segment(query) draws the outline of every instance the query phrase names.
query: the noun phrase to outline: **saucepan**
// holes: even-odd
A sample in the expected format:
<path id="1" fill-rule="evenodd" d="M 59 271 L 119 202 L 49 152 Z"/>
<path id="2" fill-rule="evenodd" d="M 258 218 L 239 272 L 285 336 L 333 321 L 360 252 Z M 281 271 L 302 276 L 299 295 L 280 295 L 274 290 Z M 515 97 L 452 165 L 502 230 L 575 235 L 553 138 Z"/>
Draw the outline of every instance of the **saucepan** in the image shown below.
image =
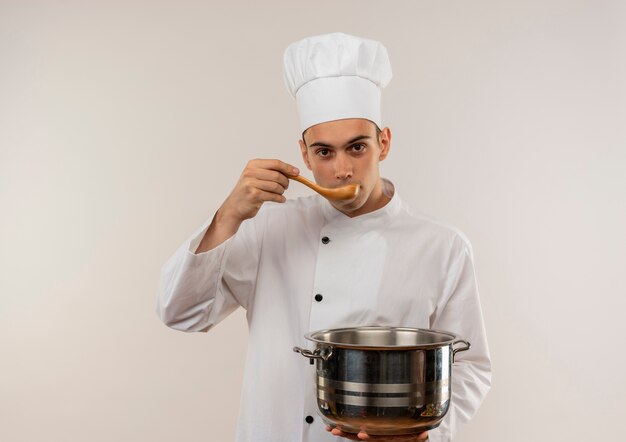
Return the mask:
<path id="1" fill-rule="evenodd" d="M 418 433 L 435 428 L 439 425 L 447 412 L 450 404 L 452 367 L 456 353 L 470 349 L 470 343 L 449 332 L 426 329 L 395 327 L 355 327 L 347 328 L 322 330 L 309 333 L 304 337 L 317 345 L 313 351 L 297 347 L 292 350 L 316 362 L 316 383 L 318 408 L 324 422 L 332 427 L 339 426 L 344 432 L 357 433 L 362 430 L 372 435 L 396 435 Z"/>

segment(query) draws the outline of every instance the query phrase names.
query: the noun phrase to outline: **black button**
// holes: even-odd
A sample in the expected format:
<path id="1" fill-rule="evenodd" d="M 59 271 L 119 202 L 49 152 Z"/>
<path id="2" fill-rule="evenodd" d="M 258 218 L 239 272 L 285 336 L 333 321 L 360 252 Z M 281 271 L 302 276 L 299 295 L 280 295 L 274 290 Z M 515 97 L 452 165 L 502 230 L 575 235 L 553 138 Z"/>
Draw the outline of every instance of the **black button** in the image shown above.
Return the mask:
<path id="1" fill-rule="evenodd" d="M 314 419 L 313 417 L 309 415 L 310 416 L 306 416 L 305 421 L 309 424 L 313 423 Z"/>
<path id="2" fill-rule="evenodd" d="M 323 244 L 327 244 L 331 241 L 330 240 L 328 237 L 324 236 L 321 241 L 322 241 Z"/>
<path id="3" fill-rule="evenodd" d="M 323 298 L 324 297 L 320 294 L 316 294 L 314 298 L 317 302 L 321 302 Z"/>

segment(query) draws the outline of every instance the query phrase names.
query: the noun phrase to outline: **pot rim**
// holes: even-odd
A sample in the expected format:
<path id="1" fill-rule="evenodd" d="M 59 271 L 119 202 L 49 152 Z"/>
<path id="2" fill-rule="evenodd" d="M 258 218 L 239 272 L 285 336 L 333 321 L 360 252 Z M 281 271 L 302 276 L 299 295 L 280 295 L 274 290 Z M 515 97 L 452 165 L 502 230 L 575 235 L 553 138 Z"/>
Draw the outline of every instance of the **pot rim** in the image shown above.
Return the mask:
<path id="1" fill-rule="evenodd" d="M 304 335 L 306 339 L 321 345 L 339 348 L 343 348 L 377 350 L 400 350 L 423 349 L 430 349 L 453 345 L 458 339 L 457 335 L 447 331 L 428 329 L 405 327 L 377 326 L 358 326 L 356 327 L 350 327 L 312 331 Z M 374 345 L 334 342 L 320 339 L 314 337 L 326 333 L 343 332 L 352 331 L 355 330 L 386 330 L 415 332 L 431 334 L 441 334 L 446 335 L 448 339 L 432 343 L 420 344 L 396 345 Z"/>

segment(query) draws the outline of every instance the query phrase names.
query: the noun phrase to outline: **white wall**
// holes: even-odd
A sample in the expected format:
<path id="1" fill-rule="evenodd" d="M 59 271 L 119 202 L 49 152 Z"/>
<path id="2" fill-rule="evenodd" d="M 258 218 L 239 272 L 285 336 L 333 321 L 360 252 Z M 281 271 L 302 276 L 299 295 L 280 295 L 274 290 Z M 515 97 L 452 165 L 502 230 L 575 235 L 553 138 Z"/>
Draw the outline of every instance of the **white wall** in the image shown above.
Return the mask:
<path id="1" fill-rule="evenodd" d="M 240 310 L 208 334 L 190 335 L 166 329 L 153 313 L 159 268 L 176 247 L 218 207 L 249 157 L 276 157 L 300 165 L 295 107 L 282 84 L 281 57 L 286 44 L 305 36 L 339 30 L 380 40 L 388 47 L 395 75 L 384 96 L 384 119 L 393 131 L 392 153 L 383 166 L 383 174 L 393 179 L 404 199 L 419 209 L 458 226 L 472 241 L 495 372 L 492 393 L 458 441 L 618 440 L 626 407 L 624 336 L 626 237 L 626 8 L 621 1 L 374 1 L 260 2 L 162 1 L 0 1 L 0 441 L 108 441 L 233 440 L 246 342 L 245 318 Z M 288 195 L 307 195 L 309 190 L 293 185 Z"/>

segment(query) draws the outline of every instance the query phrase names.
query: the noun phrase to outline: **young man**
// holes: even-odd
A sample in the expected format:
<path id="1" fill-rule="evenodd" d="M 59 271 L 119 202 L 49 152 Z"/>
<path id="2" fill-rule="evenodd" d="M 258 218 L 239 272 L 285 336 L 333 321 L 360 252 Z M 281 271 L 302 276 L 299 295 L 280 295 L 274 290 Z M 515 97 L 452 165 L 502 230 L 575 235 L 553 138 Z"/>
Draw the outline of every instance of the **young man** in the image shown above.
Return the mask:
<path id="1" fill-rule="evenodd" d="M 163 267 L 157 310 L 161 318 L 170 327 L 186 331 L 207 331 L 239 306 L 245 307 L 250 331 L 237 441 L 253 442 L 336 441 L 338 436 L 358 440 L 421 441 L 448 441 L 476 411 L 490 387 L 490 364 L 469 244 L 458 231 L 409 210 L 399 198 L 391 182 L 379 176 L 379 163 L 389 154 L 391 139 L 389 127 L 381 130 L 380 93 L 392 77 L 386 49 L 378 42 L 338 33 L 304 39 L 291 45 L 285 53 L 285 80 L 290 91 L 296 98 L 303 136 L 300 145 L 303 160 L 318 184 L 328 188 L 358 183 L 359 195 L 350 201 L 329 201 L 317 195 L 287 201 L 283 195 L 298 168 L 277 160 L 250 160 L 233 190 L 208 224 L 187 240 Z M 439 329 L 453 332 L 472 343 L 472 348 L 455 359 L 451 406 L 441 426 L 425 434 L 406 436 L 351 435 L 326 428 L 318 417 L 314 384 L 314 368 L 291 350 L 294 346 L 307 346 L 303 336 L 310 331 L 363 325 L 380 325 Z"/>

